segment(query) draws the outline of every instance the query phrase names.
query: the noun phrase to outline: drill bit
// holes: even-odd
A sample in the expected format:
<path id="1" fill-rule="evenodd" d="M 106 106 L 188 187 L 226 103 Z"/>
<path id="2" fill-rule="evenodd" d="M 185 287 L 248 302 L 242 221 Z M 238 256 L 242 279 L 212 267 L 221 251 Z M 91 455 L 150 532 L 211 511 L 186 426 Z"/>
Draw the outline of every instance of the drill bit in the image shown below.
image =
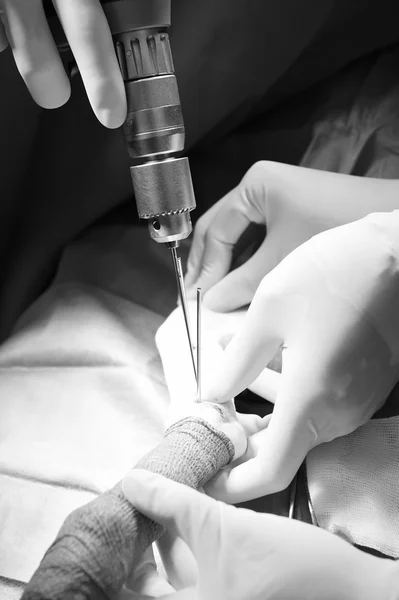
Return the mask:
<path id="1" fill-rule="evenodd" d="M 201 344 L 202 346 L 201 337 L 201 330 L 202 324 L 201 317 L 202 301 L 201 292 L 201 288 L 197 288 L 197 343 L 196 347 L 197 351 L 197 399 L 196 397 L 197 402 L 201 402 Z"/>
<path id="2" fill-rule="evenodd" d="M 291 481 L 289 500 L 289 511 L 288 518 L 293 519 L 295 518 L 296 498 L 297 492 L 297 485 L 298 475 L 296 474 L 292 482 Z"/>
<path id="3" fill-rule="evenodd" d="M 187 301 L 181 260 L 178 256 L 177 251 L 177 247 L 168 244 L 172 255 L 174 267 L 178 288 L 179 295 L 183 311 L 183 314 L 186 328 L 191 358 L 195 377 L 197 381 L 197 371 L 192 340 L 189 314 Z"/>

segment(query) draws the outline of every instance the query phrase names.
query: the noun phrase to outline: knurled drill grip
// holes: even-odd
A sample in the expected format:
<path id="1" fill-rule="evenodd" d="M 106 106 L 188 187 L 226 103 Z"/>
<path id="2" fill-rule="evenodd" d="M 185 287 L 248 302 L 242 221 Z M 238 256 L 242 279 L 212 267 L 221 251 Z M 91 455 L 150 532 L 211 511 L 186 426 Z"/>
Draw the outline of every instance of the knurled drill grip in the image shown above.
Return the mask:
<path id="1" fill-rule="evenodd" d="M 190 213 L 196 206 L 188 159 L 175 156 L 184 150 L 185 130 L 168 34 L 170 23 L 170 0 L 105 0 L 101 3 L 109 24 L 126 90 L 128 113 L 122 129 L 129 154 L 136 162 L 130 169 L 139 217 L 147 220 L 151 237 L 159 242 L 177 243 L 190 235 L 192 229 Z M 52 32 L 64 62 L 70 60 L 71 53 L 61 26 L 51 5 L 45 1 L 45 7 Z"/>

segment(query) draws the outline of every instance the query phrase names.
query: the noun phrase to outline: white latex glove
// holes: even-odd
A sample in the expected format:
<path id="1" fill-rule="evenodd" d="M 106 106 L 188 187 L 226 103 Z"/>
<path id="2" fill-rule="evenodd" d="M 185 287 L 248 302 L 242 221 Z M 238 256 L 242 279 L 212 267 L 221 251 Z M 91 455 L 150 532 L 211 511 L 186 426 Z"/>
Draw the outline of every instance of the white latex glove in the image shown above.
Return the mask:
<path id="1" fill-rule="evenodd" d="M 196 384 L 190 356 L 182 310 L 179 306 L 166 320 L 159 329 L 156 335 L 156 342 L 161 358 L 170 398 L 170 405 L 165 426 L 168 427 L 183 417 L 195 415 L 203 418 L 224 432 L 232 441 L 236 450 L 235 459 L 241 457 L 247 448 L 247 436 L 264 429 L 269 421 L 254 415 L 244 415 L 236 413 L 232 400 L 219 406 L 212 402 L 196 402 Z M 215 366 L 223 357 L 223 349 L 233 336 L 245 314 L 244 310 L 226 314 L 215 313 L 204 308 L 202 312 L 202 383 L 205 389 L 213 377 Z M 272 373 L 261 388 L 263 395 L 272 394 L 275 383 L 273 376 L 278 374 Z M 192 326 L 195 324 L 196 304 L 190 301 L 189 306 Z M 196 327 L 192 327 L 193 333 Z M 219 412 L 222 407 L 223 413 Z"/>
<path id="2" fill-rule="evenodd" d="M 168 583 L 166 579 L 158 570 L 152 546 L 150 546 L 145 552 L 139 563 L 131 574 L 128 580 L 120 592 L 114 600 L 135 600 L 144 597 L 148 597 L 157 598 L 173 592 L 174 588 Z"/>
<path id="3" fill-rule="evenodd" d="M 195 228 L 188 264 L 186 282 L 188 297 L 194 297 L 196 287 L 201 287 L 204 293 L 204 306 L 216 311 L 228 311 L 250 303 L 262 278 L 293 250 L 316 234 L 331 228 L 357 220 L 375 211 L 391 211 L 399 207 L 399 181 L 358 177 L 263 161 L 255 164 L 246 174 L 239 185 L 229 193 L 200 218 Z M 229 273 L 234 245 L 251 222 L 267 225 L 267 236 L 257 252 L 241 267 Z"/>
<path id="4" fill-rule="evenodd" d="M 289 484 L 310 449 L 317 445 L 349 433 L 368 421 L 383 404 L 399 377 L 399 211 L 376 213 L 356 222 L 319 234 L 295 250 L 263 279 L 239 330 L 221 355 L 214 360 L 213 377 L 205 381 L 203 399 L 227 402 L 257 378 L 283 343 L 283 368 L 273 414 L 268 427 L 252 436 L 241 464 L 228 467 L 207 484 L 205 492 L 227 502 L 236 503 L 285 489 Z"/>
<path id="5" fill-rule="evenodd" d="M 75 57 L 92 107 L 100 122 L 111 129 L 122 125 L 126 117 L 126 98 L 123 81 L 117 61 L 108 24 L 99 0 L 52 0 L 71 48 Z M 41 0 L 0 0 L 0 51 L 4 50 L 9 42 L 17 67 L 33 98 L 43 108 L 56 108 L 64 104 L 70 97 L 70 85 L 46 19 Z"/>
<path id="6" fill-rule="evenodd" d="M 232 401 L 222 405 L 223 412 L 219 413 L 218 406 L 213 403 L 195 403 L 196 387 L 181 307 L 177 308 L 166 320 L 157 332 L 156 342 L 162 360 L 163 368 L 171 402 L 167 417 L 166 428 L 182 418 L 194 415 L 203 418 L 225 433 L 234 444 L 237 459 L 245 452 L 247 445 L 247 437 L 265 427 L 268 422 L 255 415 L 236 415 Z M 203 382 L 205 383 L 213 369 L 216 357 L 220 357 L 223 348 L 235 332 L 245 313 L 239 312 L 222 315 L 204 309 L 202 313 L 202 362 Z M 177 590 L 192 584 L 197 574 L 195 562 L 189 549 L 183 541 L 167 531 L 157 543 L 168 578 Z M 189 306 L 192 325 L 195 324 L 196 304 L 191 302 Z"/>
<path id="7" fill-rule="evenodd" d="M 198 579 L 192 587 L 161 598 L 185 600 L 358 600 L 393 600 L 399 598 L 399 572 L 395 562 L 370 556 L 356 549 L 343 540 L 316 527 L 293 520 L 237 508 L 220 503 L 187 487 L 144 471 L 133 471 L 125 478 L 123 489 L 127 498 L 141 513 L 161 524 L 185 540 L 195 557 L 198 567 Z"/>

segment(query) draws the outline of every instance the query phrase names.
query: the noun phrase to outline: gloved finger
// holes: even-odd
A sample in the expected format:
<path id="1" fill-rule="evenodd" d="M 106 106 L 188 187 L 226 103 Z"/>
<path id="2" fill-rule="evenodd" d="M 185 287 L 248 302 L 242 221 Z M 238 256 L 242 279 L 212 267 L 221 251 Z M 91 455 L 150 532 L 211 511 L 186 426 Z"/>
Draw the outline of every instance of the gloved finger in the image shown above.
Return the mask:
<path id="1" fill-rule="evenodd" d="M 250 304 L 255 294 L 256 290 L 265 274 L 263 267 L 264 257 L 258 252 L 243 265 L 224 276 L 221 271 L 219 279 L 208 291 L 205 295 L 203 303 L 205 307 L 216 312 L 228 312 Z M 215 256 L 217 256 L 216 245 L 215 246 Z M 211 265 L 209 273 L 213 267 Z"/>
<path id="2" fill-rule="evenodd" d="M 202 399 L 223 403 L 236 396 L 253 383 L 265 368 L 275 355 L 283 340 L 281 323 L 283 315 L 281 308 L 281 299 L 279 295 L 275 296 L 269 292 L 272 285 L 262 285 L 262 289 L 257 292 L 243 320 L 240 328 L 222 354 L 218 356 L 213 371 L 204 382 Z"/>
<path id="3" fill-rule="evenodd" d="M 276 400 L 279 390 L 281 382 L 282 376 L 281 374 L 266 367 L 260 374 L 255 381 L 248 386 L 248 389 L 262 398 L 274 404 Z"/>
<path id="4" fill-rule="evenodd" d="M 174 597 L 175 589 L 158 571 L 152 545 L 144 553 L 140 561 L 130 575 L 124 587 L 118 596 L 116 600 L 144 600 L 156 598 L 167 598 Z M 180 537 L 176 539 L 183 543 Z M 186 558 L 186 553 L 183 558 Z M 188 585 L 183 586 L 188 588 Z"/>
<path id="5" fill-rule="evenodd" d="M 270 414 L 263 418 L 256 414 L 252 414 L 236 413 L 237 419 L 243 428 L 247 436 L 247 437 L 251 436 L 267 427 L 270 419 Z"/>
<path id="6" fill-rule="evenodd" d="M 123 81 L 117 60 L 108 24 L 99 0 L 53 0 L 53 2 L 80 71 L 88 97 L 94 112 L 101 123 L 107 127 L 114 128 L 121 126 L 125 120 L 127 111 L 126 96 Z"/>
<path id="7" fill-rule="evenodd" d="M 164 373 L 172 403 L 176 405 L 182 404 L 186 405 L 190 398 L 194 401 L 196 393 L 196 385 L 192 363 L 187 340 L 187 336 L 181 308 L 178 308 L 170 315 L 157 331 L 155 338 L 156 344 L 161 356 Z M 202 312 L 202 379 L 204 383 L 213 372 L 215 362 L 220 358 L 224 341 L 231 338 L 245 317 L 245 313 L 241 311 L 222 315 L 209 311 L 204 308 Z M 191 323 L 195 323 L 196 311 L 196 302 L 188 302 L 188 306 Z"/>
<path id="8" fill-rule="evenodd" d="M 317 436 L 312 424 L 310 405 L 316 407 L 318 402 L 313 402 L 317 390 L 311 389 L 311 379 L 300 360 L 291 371 L 290 365 L 283 374 L 277 400 L 267 428 L 255 434 L 248 442 L 246 453 L 236 466 L 217 475 L 205 486 L 206 493 L 219 500 L 229 503 L 243 502 L 286 489 L 292 480 L 309 451 L 315 443 Z"/>
<path id="9" fill-rule="evenodd" d="M 218 312 L 230 311 L 248 304 L 252 301 L 258 287 L 265 275 L 269 273 L 278 263 L 281 257 L 276 256 L 275 248 L 278 246 L 276 237 L 278 232 L 271 230 L 255 254 L 246 262 L 241 266 L 222 277 L 213 286 L 205 295 L 204 300 L 204 306 L 211 310 Z"/>
<path id="10" fill-rule="evenodd" d="M 144 515 L 165 527 L 183 539 L 192 551 L 197 560 L 213 560 L 214 550 L 218 537 L 220 513 L 214 500 L 188 487 L 149 472 L 138 470 L 133 470 L 123 479 L 123 491 L 127 499 Z"/>
<path id="11" fill-rule="evenodd" d="M 259 433 L 255 450 L 252 443 L 248 443 L 248 455 L 253 455 L 253 458 L 241 457 L 236 466 L 229 470 L 223 470 L 207 483 L 204 489 L 207 494 L 216 499 L 230 504 L 234 504 L 247 501 L 284 490 L 291 482 L 312 445 L 307 433 L 301 437 L 297 431 L 298 439 L 294 437 L 290 438 L 291 443 L 285 445 L 277 460 L 273 450 L 280 451 L 280 444 L 276 443 L 270 430 L 271 424 L 267 429 Z M 288 457 L 288 462 L 283 461 Z"/>
<path id="12" fill-rule="evenodd" d="M 195 597 L 196 592 L 195 588 L 186 588 L 186 589 L 174 592 L 170 594 L 161 596 L 156 598 L 156 600 L 193 600 L 196 596 Z M 140 594 L 137 594 L 128 590 L 123 590 L 120 596 L 117 600 L 155 600 L 155 596 L 144 596 Z"/>
<path id="13" fill-rule="evenodd" d="M 157 598 L 166 594 L 170 594 L 174 591 L 173 587 L 161 576 L 155 568 L 153 568 L 141 573 L 136 579 L 133 585 L 128 588 L 138 594 Z"/>
<path id="14" fill-rule="evenodd" d="M 152 546 L 150 546 L 144 553 L 141 559 L 129 577 L 126 586 L 131 590 L 142 595 L 156 597 L 173 592 L 173 588 L 158 571 Z"/>
<path id="15" fill-rule="evenodd" d="M 193 600 L 195 597 L 195 588 L 188 588 L 165 595 L 159 596 L 153 596 L 143 595 L 139 593 L 134 592 L 126 588 L 123 588 L 116 600 L 181 600 Z"/>
<path id="16" fill-rule="evenodd" d="M 154 600 L 148 596 L 144 596 L 140 594 L 138 594 L 132 591 L 125 587 L 123 587 L 116 597 L 116 600 Z"/>
<path id="17" fill-rule="evenodd" d="M 226 275 L 229 271 L 235 244 L 251 222 L 264 223 L 265 219 L 257 204 L 250 201 L 244 187 L 240 184 L 223 198 L 205 215 L 199 220 L 196 228 L 197 233 L 193 240 L 188 262 L 188 271 L 186 279 L 186 285 L 188 289 L 188 294 L 193 295 L 193 287 L 201 287 L 204 293 Z"/>
<path id="18" fill-rule="evenodd" d="M 56 108 L 62 105 L 70 98 L 70 84 L 49 28 L 43 9 L 41 0 L 3 0 L 3 16 L 8 40 L 10 44 L 17 67 L 29 91 L 36 103 L 45 108 Z"/>
<path id="19" fill-rule="evenodd" d="M 198 573 L 197 564 L 192 552 L 181 538 L 173 534 L 169 531 L 165 530 L 164 534 L 157 540 L 156 544 L 167 579 L 174 588 L 178 590 L 195 585 L 198 578 Z"/>
<path id="20" fill-rule="evenodd" d="M 272 414 L 269 414 L 262 419 L 263 422 L 261 427 L 248 433 L 247 443 L 247 447 L 245 453 L 241 456 L 225 467 L 221 473 L 225 472 L 228 473 L 239 465 L 252 459 L 256 457 L 262 445 L 263 441 L 262 435 L 259 435 L 261 431 L 265 430 L 269 425 L 271 420 Z M 207 494 L 211 496 L 213 494 Z"/>
<path id="21" fill-rule="evenodd" d="M 237 420 L 235 409 L 231 400 L 222 407 L 212 402 L 196 402 L 196 383 L 183 320 L 181 313 L 177 310 L 169 318 L 168 326 L 161 326 L 156 335 L 156 343 L 161 354 L 163 369 L 171 401 L 168 411 L 165 426 L 168 427 L 180 420 L 189 416 L 195 416 L 206 420 L 229 437 L 234 446 L 236 455 L 241 455 L 246 449 L 246 438 L 245 433 Z M 211 334 L 203 345 L 202 352 L 202 375 L 201 380 L 205 382 L 213 371 L 215 361 L 223 351 Z M 204 311 L 204 324 L 206 321 L 206 311 Z M 170 330 L 170 325 L 174 326 Z"/>
<path id="22" fill-rule="evenodd" d="M 0 53 L 8 47 L 8 41 L 6 33 L 6 31 L 2 18 L 2 13 L 0 10 Z"/>
<path id="23" fill-rule="evenodd" d="M 205 235 L 214 218 L 223 202 L 223 198 L 217 202 L 200 217 L 195 226 L 187 260 L 187 272 L 185 278 L 185 284 L 188 291 L 195 285 L 201 270 L 202 258 L 204 247 L 204 243 Z"/>

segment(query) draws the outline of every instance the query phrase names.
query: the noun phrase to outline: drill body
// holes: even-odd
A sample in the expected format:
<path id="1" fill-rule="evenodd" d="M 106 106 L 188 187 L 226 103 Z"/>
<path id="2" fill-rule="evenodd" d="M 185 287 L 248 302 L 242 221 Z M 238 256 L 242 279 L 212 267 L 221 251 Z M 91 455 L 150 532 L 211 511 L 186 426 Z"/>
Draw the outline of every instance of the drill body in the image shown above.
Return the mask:
<path id="1" fill-rule="evenodd" d="M 180 241 L 190 235 L 192 228 L 190 212 L 196 207 L 188 159 L 179 155 L 184 150 L 185 130 L 168 34 L 170 23 L 170 0 L 103 0 L 101 3 L 110 27 L 119 64 L 125 84 L 128 109 L 127 118 L 122 128 L 128 152 L 134 163 L 130 168 L 133 187 L 139 217 L 147 220 L 150 236 L 157 242 L 166 243 L 170 247 L 177 247 Z M 61 26 L 49 2 L 45 7 L 51 29 L 64 63 L 71 73 L 73 58 Z"/>

